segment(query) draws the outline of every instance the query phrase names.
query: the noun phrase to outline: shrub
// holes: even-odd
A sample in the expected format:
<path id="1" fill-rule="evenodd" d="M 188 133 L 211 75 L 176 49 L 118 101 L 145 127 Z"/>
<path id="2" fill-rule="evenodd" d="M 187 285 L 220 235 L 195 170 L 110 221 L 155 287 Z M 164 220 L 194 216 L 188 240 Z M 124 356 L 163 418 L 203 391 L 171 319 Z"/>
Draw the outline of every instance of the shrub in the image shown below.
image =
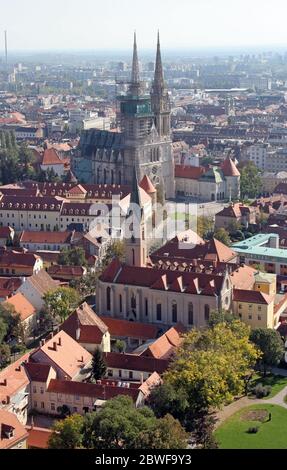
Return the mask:
<path id="1" fill-rule="evenodd" d="M 258 426 L 255 426 L 248 428 L 247 433 L 251 434 L 255 434 L 259 431 L 259 427 Z"/>
<path id="2" fill-rule="evenodd" d="M 271 393 L 272 387 L 267 385 L 268 386 L 265 386 L 261 383 L 258 383 L 254 389 L 254 394 L 255 394 L 257 398 L 262 398 L 266 397 Z"/>

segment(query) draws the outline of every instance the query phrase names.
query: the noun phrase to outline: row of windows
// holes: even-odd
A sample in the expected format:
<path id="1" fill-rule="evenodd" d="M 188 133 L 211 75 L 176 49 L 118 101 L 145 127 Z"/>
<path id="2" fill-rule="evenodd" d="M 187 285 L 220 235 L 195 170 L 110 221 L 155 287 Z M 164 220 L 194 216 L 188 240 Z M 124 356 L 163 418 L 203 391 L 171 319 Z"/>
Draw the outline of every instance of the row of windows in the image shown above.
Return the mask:
<path id="1" fill-rule="evenodd" d="M 193 326 L 194 322 L 194 311 L 193 304 L 191 301 L 188 305 L 188 324 Z M 177 324 L 178 318 L 178 307 L 175 301 L 172 304 L 172 322 Z M 107 286 L 106 294 L 106 298 L 107 310 L 111 312 L 111 288 Z M 158 322 L 162 321 L 162 304 L 158 303 L 156 307 L 156 318 Z M 205 321 L 209 321 L 210 311 L 210 307 L 206 304 L 204 307 L 204 315 Z M 131 307 L 134 311 L 137 307 L 136 296 L 134 294 L 131 296 L 130 303 Z M 149 308 L 148 299 L 145 299 L 145 316 L 148 317 L 149 313 Z M 123 307 L 122 296 L 120 293 L 119 298 L 120 313 L 124 312 L 123 311 Z"/>
<path id="2" fill-rule="evenodd" d="M 55 403 L 51 403 L 50 406 L 51 411 L 56 411 L 56 407 Z M 40 402 L 40 409 L 44 410 L 45 408 L 45 404 L 44 402 Z M 83 411 L 86 413 L 88 413 L 90 411 L 89 407 L 83 407 Z M 73 413 L 78 413 L 78 409 L 77 407 L 73 407 L 72 409 Z M 36 401 L 34 401 L 34 408 L 37 409 L 38 407 L 38 402 Z"/>
<path id="3" fill-rule="evenodd" d="M 250 312 L 248 315 L 248 319 L 251 320 L 253 319 L 253 316 Z M 261 315 L 257 315 L 257 320 L 260 321 L 262 320 L 262 316 Z M 239 313 L 239 318 L 242 319 L 242 315 L 243 314 Z"/>

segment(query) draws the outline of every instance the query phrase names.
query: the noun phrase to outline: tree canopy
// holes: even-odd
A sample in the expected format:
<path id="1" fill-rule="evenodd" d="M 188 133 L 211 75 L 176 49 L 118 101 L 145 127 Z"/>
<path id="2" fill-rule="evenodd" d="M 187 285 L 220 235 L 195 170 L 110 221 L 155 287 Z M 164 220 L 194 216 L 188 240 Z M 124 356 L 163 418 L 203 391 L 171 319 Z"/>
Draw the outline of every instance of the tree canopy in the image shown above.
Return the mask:
<path id="1" fill-rule="evenodd" d="M 202 408 L 217 408 L 230 401 L 237 395 L 241 394 L 244 390 L 244 378 L 255 364 L 260 355 L 256 348 L 249 340 L 250 331 L 249 327 L 237 320 L 228 323 L 224 322 L 216 324 L 212 327 L 201 331 L 194 329 L 187 333 L 182 346 L 177 352 L 174 360 L 165 376 L 165 380 L 178 388 L 184 388 L 187 392 L 191 403 Z M 197 403 L 200 398 L 200 404 Z"/>
<path id="2" fill-rule="evenodd" d="M 50 315 L 57 320 L 64 321 L 74 310 L 78 306 L 80 302 L 80 298 L 78 293 L 75 289 L 68 287 L 60 287 L 55 290 L 47 292 L 43 297 L 45 304 L 45 308 Z"/>
<path id="3" fill-rule="evenodd" d="M 257 328 L 251 331 L 250 340 L 258 347 L 262 354 L 258 361 L 260 368 L 261 366 L 266 375 L 267 368 L 278 365 L 282 359 L 285 351 L 284 344 L 278 332 L 272 329 Z"/>
<path id="4" fill-rule="evenodd" d="M 244 197 L 248 196 L 249 198 L 253 198 L 257 197 L 260 193 L 262 189 L 262 182 L 258 168 L 254 164 L 253 162 L 248 162 L 246 166 L 245 165 L 241 171 L 241 196 Z"/>

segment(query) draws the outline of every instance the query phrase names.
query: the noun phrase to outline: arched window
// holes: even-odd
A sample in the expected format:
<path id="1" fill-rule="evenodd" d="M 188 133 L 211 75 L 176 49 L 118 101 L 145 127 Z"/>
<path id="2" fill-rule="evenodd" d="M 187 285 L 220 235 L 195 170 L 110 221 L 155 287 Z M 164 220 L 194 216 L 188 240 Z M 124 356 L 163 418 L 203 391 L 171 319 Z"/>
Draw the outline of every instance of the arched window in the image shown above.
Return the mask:
<path id="1" fill-rule="evenodd" d="M 209 305 L 206 304 L 204 307 L 204 317 L 206 322 L 208 322 L 210 318 L 210 309 Z"/>
<path id="2" fill-rule="evenodd" d="M 109 287 L 107 287 L 106 293 L 107 309 L 109 312 L 111 309 L 111 288 Z"/>
<path id="3" fill-rule="evenodd" d="M 104 169 L 104 184 L 107 184 L 107 171 L 108 170 Z"/>
<path id="4" fill-rule="evenodd" d="M 132 263 L 134 267 L 135 265 L 135 251 L 136 250 L 132 249 Z"/>
<path id="5" fill-rule="evenodd" d="M 119 306 L 120 312 L 121 314 L 123 310 L 122 306 L 123 308 L 122 303 L 122 295 L 119 295 Z"/>
<path id="6" fill-rule="evenodd" d="M 113 186 L 114 182 L 114 170 L 111 170 L 111 183 Z"/>
<path id="7" fill-rule="evenodd" d="M 132 309 L 136 309 L 136 298 L 134 294 L 133 294 L 131 298 L 131 307 Z"/>
<path id="8" fill-rule="evenodd" d="M 177 323 L 177 303 L 174 301 L 172 304 L 172 321 L 173 323 Z"/>
<path id="9" fill-rule="evenodd" d="M 97 172 L 97 184 L 100 184 L 100 170 L 98 167 Z"/>
<path id="10" fill-rule="evenodd" d="M 189 302 L 188 307 L 188 323 L 189 325 L 193 325 L 194 324 L 194 320 L 193 303 L 191 302 Z"/>
<path id="11" fill-rule="evenodd" d="M 117 184 L 121 185 L 122 183 L 122 178 L 121 171 L 119 171 L 118 178 L 119 183 Z"/>

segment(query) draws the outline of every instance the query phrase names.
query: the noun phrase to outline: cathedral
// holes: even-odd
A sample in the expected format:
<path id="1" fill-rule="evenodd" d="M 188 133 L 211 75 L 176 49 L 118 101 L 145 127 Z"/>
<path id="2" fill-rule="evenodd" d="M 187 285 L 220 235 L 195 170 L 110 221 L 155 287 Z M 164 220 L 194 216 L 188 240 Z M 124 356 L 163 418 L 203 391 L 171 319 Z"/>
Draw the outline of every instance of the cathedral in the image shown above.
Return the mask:
<path id="1" fill-rule="evenodd" d="M 81 136 L 78 155 L 73 159 L 73 171 L 80 182 L 94 184 L 128 185 L 132 187 L 135 171 L 139 180 L 148 175 L 155 187 L 161 187 L 165 198 L 173 198 L 175 194 L 174 165 L 173 158 L 170 121 L 170 114 L 171 110 L 168 92 L 164 80 L 159 35 L 158 37 L 155 72 L 150 94 L 146 94 L 140 78 L 136 36 L 135 34 L 131 78 L 128 91 L 126 95 L 118 97 L 120 108 L 120 132 L 106 131 L 91 129 L 84 131 Z"/>

